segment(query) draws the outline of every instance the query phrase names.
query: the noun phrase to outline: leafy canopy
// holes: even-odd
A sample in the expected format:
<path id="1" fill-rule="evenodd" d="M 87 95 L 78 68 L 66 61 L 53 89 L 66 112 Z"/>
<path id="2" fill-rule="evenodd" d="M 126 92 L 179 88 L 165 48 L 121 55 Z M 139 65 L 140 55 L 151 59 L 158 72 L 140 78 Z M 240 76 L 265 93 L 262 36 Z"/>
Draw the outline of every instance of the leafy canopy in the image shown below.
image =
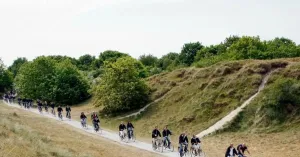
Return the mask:
<path id="1" fill-rule="evenodd" d="M 26 63 L 21 67 L 19 72 L 16 78 L 16 86 L 18 91 L 21 96 L 28 98 L 36 99 L 40 99 L 50 101 L 55 101 L 61 103 L 73 104 L 83 100 L 88 97 L 88 86 L 87 82 L 79 72 L 77 68 L 72 64 L 70 60 L 65 60 L 58 62 L 49 57 L 39 57 L 31 62 Z"/>
<path id="2" fill-rule="evenodd" d="M 141 78 L 141 68 L 144 68 L 142 64 L 138 61 L 130 57 L 121 57 L 116 62 L 112 63 L 105 63 L 104 73 L 101 79 L 101 83 L 97 86 L 96 95 L 96 102 L 95 100 L 96 105 L 100 105 L 104 106 L 103 112 L 110 115 L 114 115 L 120 112 L 122 112 L 140 108 L 145 105 L 148 101 L 148 94 L 149 90 L 146 84 Z"/>
<path id="3" fill-rule="evenodd" d="M 12 74 L 7 70 L 6 69 L 0 57 L 0 92 L 5 92 L 7 90 L 12 88 L 13 81 Z"/>

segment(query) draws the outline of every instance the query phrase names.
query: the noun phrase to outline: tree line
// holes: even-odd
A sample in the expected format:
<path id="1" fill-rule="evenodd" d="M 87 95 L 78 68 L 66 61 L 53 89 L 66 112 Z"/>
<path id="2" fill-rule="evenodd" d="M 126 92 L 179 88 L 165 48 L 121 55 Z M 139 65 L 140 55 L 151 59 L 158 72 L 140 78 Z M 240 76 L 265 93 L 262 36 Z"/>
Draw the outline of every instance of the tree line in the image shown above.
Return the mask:
<path id="1" fill-rule="evenodd" d="M 286 38 L 277 38 L 267 41 L 262 41 L 259 37 L 243 36 L 229 36 L 220 44 L 205 46 L 198 42 L 193 42 L 184 44 L 180 52 L 171 52 L 159 58 L 149 54 L 145 54 L 136 59 L 125 53 L 109 50 L 102 52 L 97 57 L 87 54 L 82 56 L 77 59 L 66 56 L 42 56 L 38 57 L 32 61 L 29 61 L 25 58 L 19 58 L 15 60 L 11 66 L 7 68 L 0 61 L 0 93 L 13 88 L 18 91 L 19 96 L 34 99 L 40 99 L 65 104 L 75 104 L 80 102 L 93 96 L 95 105 L 104 105 L 103 112 L 112 115 L 118 113 L 140 108 L 146 104 L 149 100 L 148 96 L 150 91 L 144 80 L 146 77 L 166 71 L 171 71 L 178 68 L 191 66 L 202 67 L 208 66 L 222 61 L 248 59 L 268 59 L 294 57 L 300 57 L 300 46 L 291 40 Z"/>

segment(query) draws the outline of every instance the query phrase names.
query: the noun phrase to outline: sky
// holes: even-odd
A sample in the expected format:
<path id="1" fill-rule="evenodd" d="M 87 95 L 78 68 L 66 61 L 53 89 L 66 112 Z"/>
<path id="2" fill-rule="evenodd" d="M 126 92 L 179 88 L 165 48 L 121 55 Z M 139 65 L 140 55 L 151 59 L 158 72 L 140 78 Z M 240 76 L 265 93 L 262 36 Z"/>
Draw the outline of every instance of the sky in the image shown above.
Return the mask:
<path id="1" fill-rule="evenodd" d="M 244 35 L 255 36 L 259 35 L 263 40 L 269 40 L 278 37 L 286 37 L 300 44 L 300 1 L 296 0 L 179 0 L 0 0 L 0 56 L 6 66 L 10 66 L 17 57 L 25 57 L 31 60 L 40 55 L 65 55 L 77 58 L 85 54 L 89 54 L 97 56 L 102 52 L 106 50 L 117 50 L 121 52 L 127 53 L 136 58 L 143 54 L 151 54 L 159 57 L 170 52 L 179 52 L 184 43 L 200 41 L 204 45 L 218 44 L 231 35 Z"/>

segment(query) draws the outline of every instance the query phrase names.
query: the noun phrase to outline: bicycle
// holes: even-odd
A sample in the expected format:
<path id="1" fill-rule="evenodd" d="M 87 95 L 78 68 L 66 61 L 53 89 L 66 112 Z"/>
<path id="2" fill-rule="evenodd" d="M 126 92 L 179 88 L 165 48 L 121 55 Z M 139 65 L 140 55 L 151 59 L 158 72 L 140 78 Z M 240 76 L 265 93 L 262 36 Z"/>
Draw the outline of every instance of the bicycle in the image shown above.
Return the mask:
<path id="1" fill-rule="evenodd" d="M 40 106 L 38 106 L 39 113 L 42 114 L 42 107 Z"/>
<path id="2" fill-rule="evenodd" d="M 86 122 L 86 118 L 82 119 L 81 118 L 81 123 L 82 127 L 87 129 L 88 128 L 86 124 L 88 124 Z"/>
<path id="3" fill-rule="evenodd" d="M 126 140 L 127 138 L 126 129 L 124 130 L 119 131 L 119 136 L 121 141 L 128 142 Z"/>
<path id="4" fill-rule="evenodd" d="M 131 140 L 134 142 L 135 142 L 135 137 L 133 132 L 133 128 L 128 128 L 128 141 Z M 129 137 L 130 137 L 130 138 L 129 139 Z"/>
<path id="5" fill-rule="evenodd" d="M 178 147 L 178 150 L 180 157 L 187 156 L 189 155 L 189 150 L 187 148 L 187 144 L 181 144 L 180 143 L 181 147 L 182 148 Z"/>
<path id="6" fill-rule="evenodd" d="M 101 130 L 99 125 L 98 122 L 93 122 L 94 126 L 94 130 L 97 134 L 98 131 L 101 135 L 102 131 L 103 130 Z"/>
<path id="7" fill-rule="evenodd" d="M 56 116 L 56 114 L 54 109 L 53 107 L 51 112 L 54 117 Z"/>
<path id="8" fill-rule="evenodd" d="M 159 150 L 157 151 L 163 152 L 163 143 L 161 139 L 159 138 L 154 138 L 154 141 L 152 141 L 152 147 L 154 151 Z"/>
<path id="9" fill-rule="evenodd" d="M 71 116 L 70 111 L 67 111 L 66 115 L 66 119 L 67 117 L 70 121 L 71 120 Z"/>
<path id="10" fill-rule="evenodd" d="M 199 144 L 198 143 L 199 147 L 196 147 L 196 148 L 193 146 L 191 146 L 190 151 L 191 157 L 196 157 L 197 156 L 201 157 L 205 157 L 205 153 L 204 153 Z"/>
<path id="11" fill-rule="evenodd" d="M 172 153 L 174 150 L 174 146 L 173 146 L 171 141 L 170 141 L 166 139 L 170 137 L 164 137 L 163 144 L 163 149 L 167 150 L 167 149 L 171 150 Z"/>
<path id="12" fill-rule="evenodd" d="M 61 112 L 58 112 L 58 116 L 61 121 L 63 120 L 63 117 Z"/>
<path id="13" fill-rule="evenodd" d="M 45 112 L 50 113 L 48 111 L 48 107 L 45 107 Z"/>

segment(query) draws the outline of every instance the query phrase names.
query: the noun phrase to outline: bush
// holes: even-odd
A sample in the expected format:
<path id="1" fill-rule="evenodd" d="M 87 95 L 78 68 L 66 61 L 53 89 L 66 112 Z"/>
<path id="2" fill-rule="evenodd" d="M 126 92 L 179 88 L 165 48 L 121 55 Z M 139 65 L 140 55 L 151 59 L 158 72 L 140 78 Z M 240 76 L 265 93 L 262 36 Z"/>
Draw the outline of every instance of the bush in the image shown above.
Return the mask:
<path id="1" fill-rule="evenodd" d="M 140 108 L 145 105 L 148 101 L 148 97 L 149 89 L 145 83 L 141 78 L 142 78 L 141 72 L 144 68 L 142 64 L 138 61 L 130 57 L 119 58 L 115 63 L 109 63 L 105 65 L 104 72 L 100 83 L 97 87 L 96 92 L 96 97 L 95 104 L 99 106 L 100 105 L 104 106 L 103 113 L 110 115 L 115 115 L 118 113 Z"/>

